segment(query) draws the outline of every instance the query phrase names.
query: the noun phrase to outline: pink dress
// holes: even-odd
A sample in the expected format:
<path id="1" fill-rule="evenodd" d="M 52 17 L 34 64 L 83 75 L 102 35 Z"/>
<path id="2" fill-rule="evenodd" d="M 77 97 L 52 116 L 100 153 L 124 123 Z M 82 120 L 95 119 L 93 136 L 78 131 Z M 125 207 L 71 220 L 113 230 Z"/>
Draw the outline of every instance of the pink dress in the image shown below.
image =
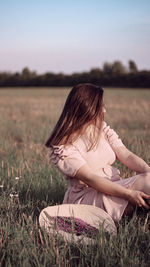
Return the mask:
<path id="1" fill-rule="evenodd" d="M 114 130 L 110 129 L 104 121 L 103 125 L 103 129 L 97 146 L 95 146 L 92 150 L 88 151 L 90 143 L 90 139 L 92 134 L 93 125 L 89 127 L 85 134 L 80 137 L 71 145 L 64 146 L 64 145 L 50 147 L 50 159 L 53 164 L 65 175 L 69 182 L 69 186 L 66 192 L 64 197 L 63 204 L 84 204 L 93 205 L 97 207 L 101 208 L 107 212 L 111 216 L 114 221 L 119 221 L 121 218 L 128 203 L 128 201 L 122 198 L 112 196 L 104 194 L 89 186 L 80 181 L 74 177 L 79 168 L 86 164 L 90 167 L 93 173 L 100 176 L 110 180 L 115 183 L 123 186 L 129 189 L 133 184 L 136 178 L 136 176 L 124 179 L 120 178 L 120 173 L 118 169 L 112 166 L 116 159 L 115 148 L 118 147 L 124 146 L 121 140 L 118 136 Z"/>

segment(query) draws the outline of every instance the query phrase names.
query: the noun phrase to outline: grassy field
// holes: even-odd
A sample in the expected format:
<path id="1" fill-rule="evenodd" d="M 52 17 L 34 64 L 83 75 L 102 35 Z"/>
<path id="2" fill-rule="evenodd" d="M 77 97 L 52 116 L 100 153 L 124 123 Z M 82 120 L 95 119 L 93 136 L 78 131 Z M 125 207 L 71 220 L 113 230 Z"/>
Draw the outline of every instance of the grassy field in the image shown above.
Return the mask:
<path id="1" fill-rule="evenodd" d="M 0 266 L 21 266 L 25 267 L 32 266 L 111 266 L 150 266 L 150 224 L 148 216 L 144 212 L 140 214 L 135 213 L 132 219 L 125 218 L 118 226 L 118 234 L 115 238 L 105 233 L 100 233 L 98 237 L 95 245 L 85 246 L 82 244 L 71 244 L 65 243 L 59 238 L 50 237 L 38 226 L 38 216 L 41 210 L 49 205 L 54 205 L 62 202 L 67 187 L 66 178 L 50 165 L 48 150 L 44 147 L 44 143 L 48 137 L 56 121 L 59 116 L 70 89 L 51 88 L 51 90 L 43 88 L 33 89 L 13 89 L 1 89 L 0 92 L 0 199 Z M 106 120 L 119 134 L 126 146 L 150 164 L 150 90 L 112 89 L 106 88 L 104 97 L 107 109 Z M 123 178 L 136 174 L 120 163 L 116 162 L 121 172 Z"/>

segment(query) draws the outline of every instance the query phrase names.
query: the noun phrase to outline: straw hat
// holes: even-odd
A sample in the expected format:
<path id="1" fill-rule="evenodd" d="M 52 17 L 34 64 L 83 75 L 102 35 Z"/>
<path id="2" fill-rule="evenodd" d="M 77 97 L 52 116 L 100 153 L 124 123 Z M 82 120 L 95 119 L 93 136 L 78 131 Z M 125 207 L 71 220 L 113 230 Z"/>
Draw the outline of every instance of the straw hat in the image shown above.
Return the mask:
<path id="1" fill-rule="evenodd" d="M 94 241 L 94 237 L 98 234 L 100 229 L 116 235 L 117 232 L 115 224 L 110 215 L 100 208 L 91 205 L 77 204 L 61 204 L 63 205 L 50 206 L 42 210 L 39 217 L 39 223 L 41 227 L 45 229 L 48 233 L 59 234 L 67 241 L 71 242 L 80 240 L 88 244 Z"/>

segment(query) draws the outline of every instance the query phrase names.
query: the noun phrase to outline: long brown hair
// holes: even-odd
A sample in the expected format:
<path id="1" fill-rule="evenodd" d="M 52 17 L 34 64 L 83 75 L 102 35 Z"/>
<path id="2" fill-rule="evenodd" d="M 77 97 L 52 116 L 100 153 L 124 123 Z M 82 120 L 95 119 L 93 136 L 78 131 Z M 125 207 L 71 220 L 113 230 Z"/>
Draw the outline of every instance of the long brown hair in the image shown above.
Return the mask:
<path id="1" fill-rule="evenodd" d="M 79 136 L 83 133 L 90 124 L 93 124 L 98 127 L 100 134 L 100 131 L 103 119 L 103 89 L 99 86 L 87 83 L 83 83 L 73 87 L 68 96 L 62 112 L 58 121 L 55 127 L 45 145 L 49 147 L 53 145 L 58 145 L 63 144 L 65 145 L 73 142 Z M 98 133 L 95 137 L 92 143 L 92 147 L 97 143 Z"/>

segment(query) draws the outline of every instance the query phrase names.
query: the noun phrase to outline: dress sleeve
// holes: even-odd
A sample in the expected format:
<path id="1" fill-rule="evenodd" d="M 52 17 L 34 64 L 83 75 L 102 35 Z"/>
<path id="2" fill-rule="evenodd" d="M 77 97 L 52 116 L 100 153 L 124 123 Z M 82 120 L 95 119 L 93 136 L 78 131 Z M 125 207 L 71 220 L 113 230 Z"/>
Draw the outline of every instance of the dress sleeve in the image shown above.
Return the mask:
<path id="1" fill-rule="evenodd" d="M 67 176 L 72 177 L 74 177 L 79 168 L 86 164 L 86 162 L 79 152 L 75 146 L 71 145 L 64 147 L 64 145 L 59 145 L 61 146 L 54 146 L 50 147 L 50 159 L 51 163 L 55 165 L 61 172 Z"/>
<path id="2" fill-rule="evenodd" d="M 122 141 L 114 130 L 109 127 L 111 126 L 108 126 L 104 121 L 103 132 L 106 139 L 109 143 L 112 148 L 115 149 L 117 147 L 124 146 L 123 142 Z"/>

